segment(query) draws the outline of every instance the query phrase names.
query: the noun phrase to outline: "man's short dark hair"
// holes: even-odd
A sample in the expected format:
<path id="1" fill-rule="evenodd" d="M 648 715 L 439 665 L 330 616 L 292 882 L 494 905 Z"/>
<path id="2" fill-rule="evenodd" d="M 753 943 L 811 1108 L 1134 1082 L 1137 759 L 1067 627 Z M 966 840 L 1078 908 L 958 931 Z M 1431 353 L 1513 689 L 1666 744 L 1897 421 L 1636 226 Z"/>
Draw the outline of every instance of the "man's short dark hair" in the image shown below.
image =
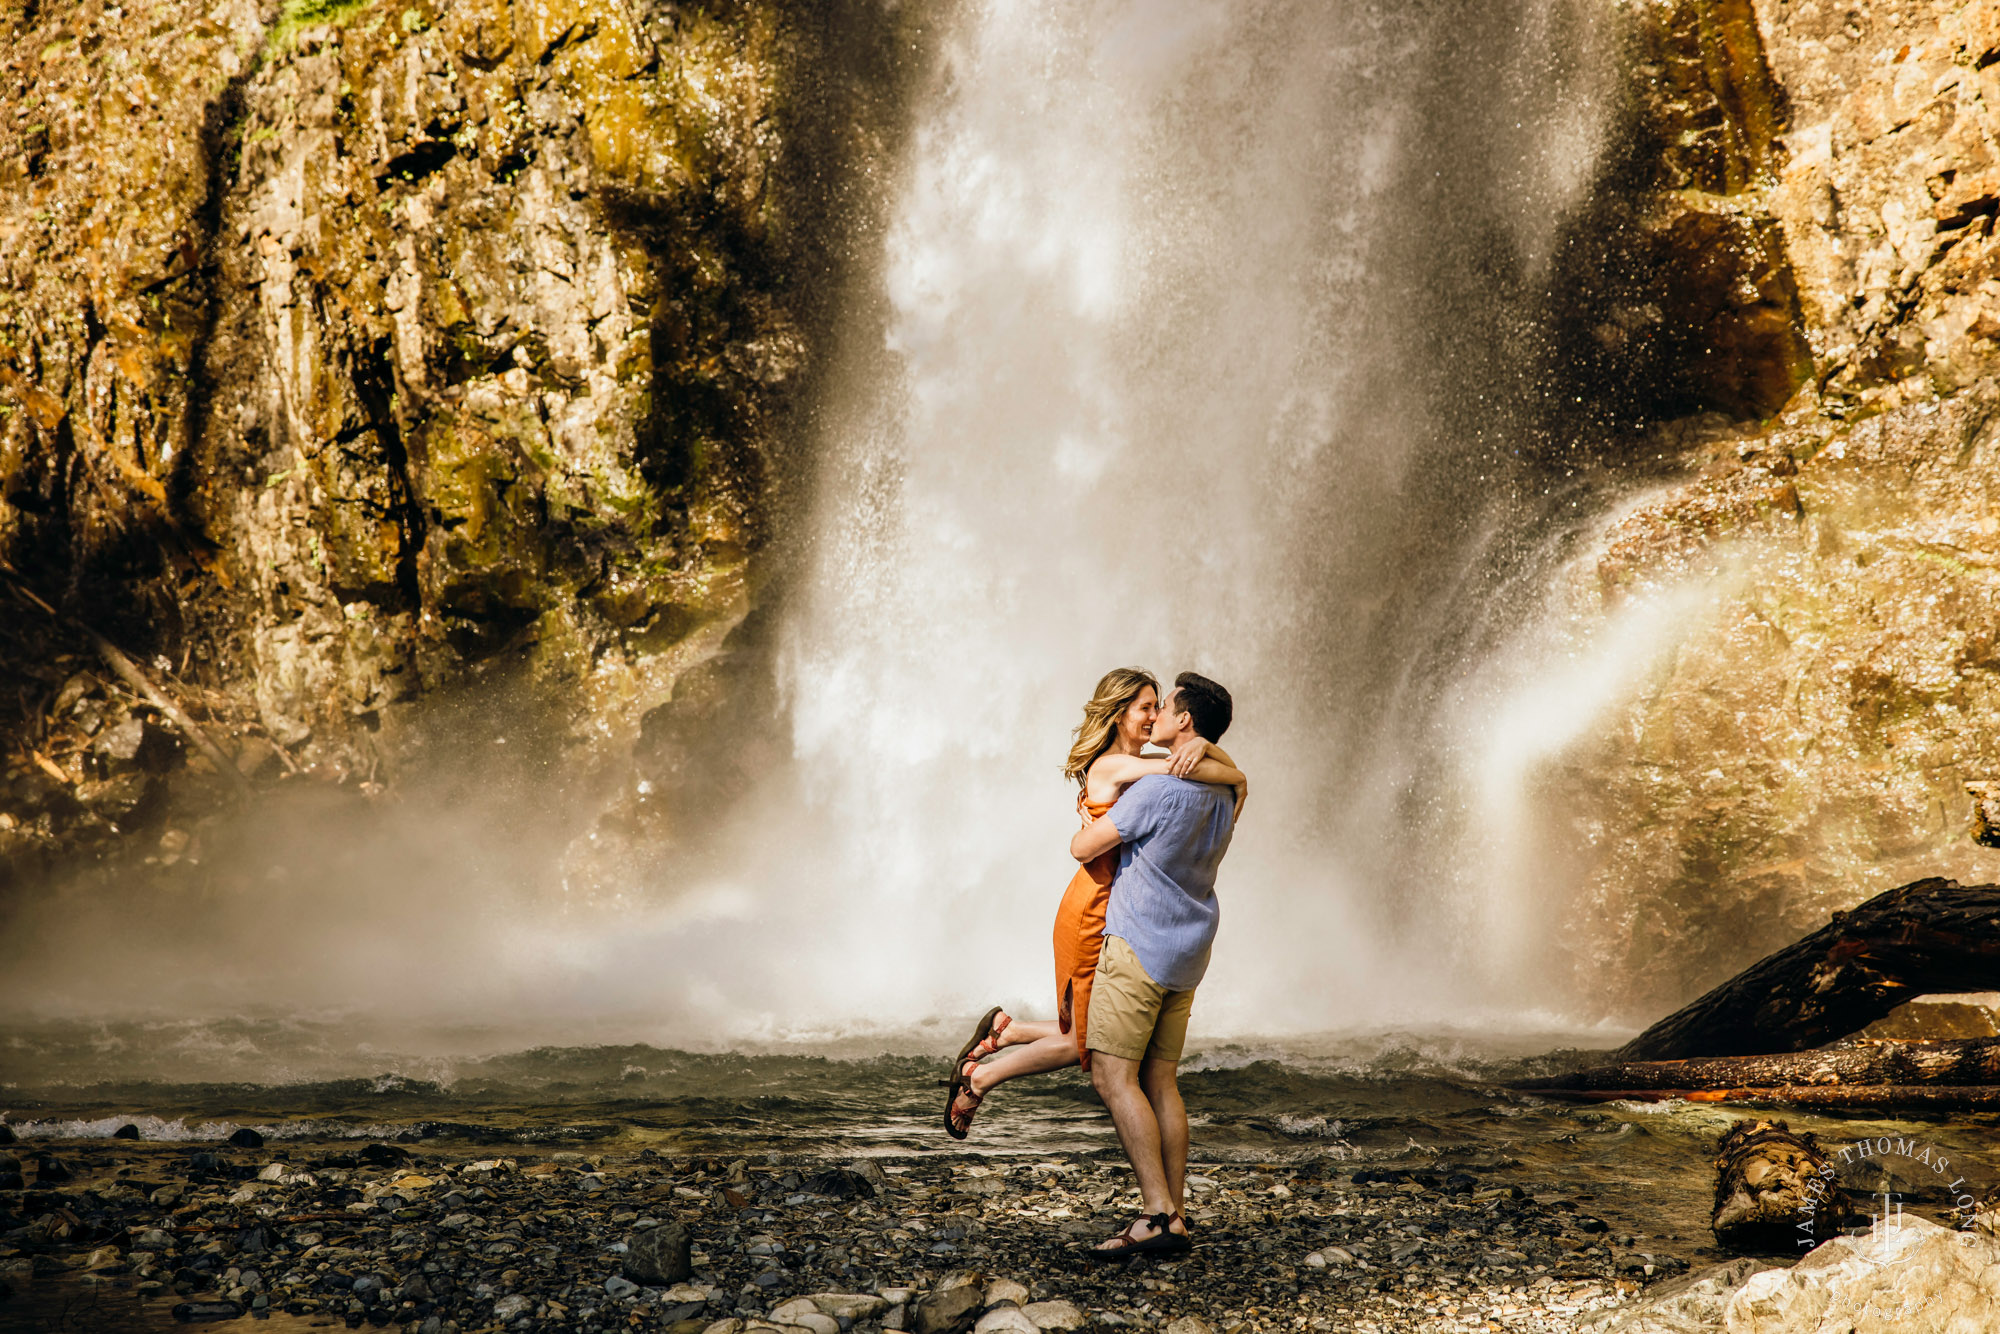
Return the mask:
<path id="1" fill-rule="evenodd" d="M 1233 719 L 1233 704 L 1229 692 L 1216 682 L 1193 672 L 1184 672 L 1175 677 L 1173 706 L 1176 712 L 1188 712 L 1195 734 L 1211 742 L 1220 740 Z"/>

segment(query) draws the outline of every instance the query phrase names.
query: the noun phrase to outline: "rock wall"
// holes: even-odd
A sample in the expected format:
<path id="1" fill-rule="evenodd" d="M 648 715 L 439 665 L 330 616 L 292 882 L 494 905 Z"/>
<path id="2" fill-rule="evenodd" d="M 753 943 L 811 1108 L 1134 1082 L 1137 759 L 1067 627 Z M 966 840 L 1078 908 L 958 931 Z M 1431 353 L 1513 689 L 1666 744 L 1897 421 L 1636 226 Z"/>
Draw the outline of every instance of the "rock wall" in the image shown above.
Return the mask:
<path id="1" fill-rule="evenodd" d="M 426 702 L 507 680 L 524 730 L 616 751 L 758 604 L 767 539 L 801 464 L 783 451 L 813 369 L 807 352 L 841 281 L 841 238 L 868 222 L 849 188 L 883 153 L 890 23 L 875 6 L 758 0 L 285 0 L 45 2 L 10 7 L 0 39 L 0 557 L 13 573 L 0 579 L 0 864 L 139 824 L 173 782 L 198 806 L 215 775 L 103 669 L 77 621 L 121 646 L 261 781 L 292 774 L 379 791 L 424 750 Z M 100 744 L 128 713 L 158 738 L 149 768 Z"/>
<path id="2" fill-rule="evenodd" d="M 1583 855 L 1579 898 L 1562 907 L 1581 992 L 1634 1019 L 1658 1014 L 1884 888 L 1921 874 L 1991 879 L 1996 855 L 1969 843 L 1966 781 L 1990 774 L 2000 728 L 2000 248 L 1992 232 L 2000 190 L 2000 6 L 1989 2 L 1863 6 L 1800 0 L 1686 0 L 1630 7 L 1642 50 L 1633 105 L 1658 174 L 1630 179 L 1596 255 L 1609 272 L 1594 354 L 1607 373 L 1632 372 L 1632 405 L 1659 423 L 1631 437 L 1627 451 L 1679 460 L 1681 479 L 1646 497 L 1615 525 L 1571 595 L 1601 625 L 1672 589 L 1704 591 L 1639 687 L 1546 775 L 1547 855 Z M 1673 302 L 1712 312 L 1707 325 L 1667 314 Z"/>

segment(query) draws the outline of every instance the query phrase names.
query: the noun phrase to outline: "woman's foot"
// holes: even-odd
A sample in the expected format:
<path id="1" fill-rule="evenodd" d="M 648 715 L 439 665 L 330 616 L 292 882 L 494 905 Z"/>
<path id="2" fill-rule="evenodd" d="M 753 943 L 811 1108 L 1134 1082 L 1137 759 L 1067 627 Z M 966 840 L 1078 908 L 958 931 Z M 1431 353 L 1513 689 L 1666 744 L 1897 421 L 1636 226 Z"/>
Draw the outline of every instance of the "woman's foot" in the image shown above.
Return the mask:
<path id="1" fill-rule="evenodd" d="M 1004 1046 L 1009 1045 L 1008 1033 L 1015 1026 L 1012 1017 L 997 1008 L 990 1014 L 990 1029 L 984 1037 L 978 1039 L 964 1053 L 976 1060 L 995 1054 Z"/>
<path id="2" fill-rule="evenodd" d="M 952 1138 L 962 1140 L 967 1137 L 973 1118 L 985 1096 L 972 1087 L 972 1076 L 979 1068 L 977 1061 L 969 1057 L 960 1061 L 949 1084 L 945 1117 L 946 1131 Z"/>

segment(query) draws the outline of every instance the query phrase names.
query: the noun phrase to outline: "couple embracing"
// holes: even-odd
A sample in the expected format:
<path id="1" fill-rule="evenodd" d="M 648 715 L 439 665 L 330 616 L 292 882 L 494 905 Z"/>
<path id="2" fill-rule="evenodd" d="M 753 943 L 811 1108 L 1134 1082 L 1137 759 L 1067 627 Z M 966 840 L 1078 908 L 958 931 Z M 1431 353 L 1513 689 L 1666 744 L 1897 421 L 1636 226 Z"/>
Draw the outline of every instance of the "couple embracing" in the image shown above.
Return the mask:
<path id="1" fill-rule="evenodd" d="M 1014 1019 L 996 1007 L 984 1016 L 953 1068 L 945 1115 L 947 1133 L 963 1140 L 984 1097 L 1008 1079 L 1079 1065 L 1089 1071 L 1137 1177 L 1145 1212 L 1126 1228 L 1086 1253 L 1105 1260 L 1191 1249 L 1183 1211 L 1189 1125 L 1176 1082 L 1194 992 L 1205 971 L 1219 915 L 1213 883 L 1247 792 L 1247 779 L 1216 744 L 1232 719 L 1232 700 L 1219 684 L 1193 673 L 1181 673 L 1163 701 L 1154 677 L 1140 669 L 1120 668 L 1105 675 L 1086 706 L 1064 773 L 1078 782 L 1082 825 L 1069 850 L 1081 865 L 1058 909 L 1054 937 L 1058 1018 L 1040 1023 Z M 1170 753 L 1150 758 L 1142 753 L 1149 743 Z"/>

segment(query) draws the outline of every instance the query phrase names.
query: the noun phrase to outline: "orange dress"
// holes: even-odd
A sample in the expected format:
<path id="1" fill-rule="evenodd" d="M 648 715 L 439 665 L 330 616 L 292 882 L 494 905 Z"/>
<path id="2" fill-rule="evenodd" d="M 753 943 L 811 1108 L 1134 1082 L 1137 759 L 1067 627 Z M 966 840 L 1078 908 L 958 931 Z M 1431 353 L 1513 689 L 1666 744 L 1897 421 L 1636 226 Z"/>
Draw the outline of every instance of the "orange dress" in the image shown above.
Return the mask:
<path id="1" fill-rule="evenodd" d="M 1091 991 L 1102 948 L 1109 896 L 1118 861 L 1116 847 L 1079 868 L 1065 892 L 1054 923 L 1053 940 L 1060 1031 L 1074 1033 L 1082 1068 L 1089 1069 L 1089 1050 L 1084 1046 Z M 1114 802 L 1091 803 L 1079 795 L 1079 808 L 1086 826 L 1110 810 Z"/>

